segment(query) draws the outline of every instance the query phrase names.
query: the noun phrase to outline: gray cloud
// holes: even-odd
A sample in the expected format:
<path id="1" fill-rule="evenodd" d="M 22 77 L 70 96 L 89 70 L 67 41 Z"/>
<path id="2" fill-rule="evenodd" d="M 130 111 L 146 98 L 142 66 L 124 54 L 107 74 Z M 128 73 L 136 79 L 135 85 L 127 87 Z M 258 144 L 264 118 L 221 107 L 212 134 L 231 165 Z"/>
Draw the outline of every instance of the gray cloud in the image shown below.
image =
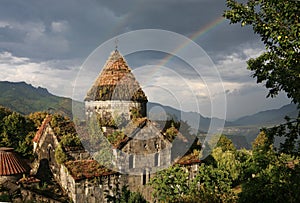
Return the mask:
<path id="1" fill-rule="evenodd" d="M 187 0 L 183 1 L 173 0 L 153 0 L 149 1 L 139 0 L 118 1 L 114 0 L 88 0 L 84 1 L 76 0 L 66 0 L 62 1 L 54 0 L 29 0 L 25 1 L 11 0 L 2 0 L 0 8 L 0 67 L 1 71 L 0 80 L 23 81 L 48 88 L 52 93 L 71 97 L 73 84 L 80 66 L 88 55 L 101 44 L 115 36 L 132 30 L 148 28 L 168 30 L 182 34 L 188 37 L 201 30 L 201 35 L 193 38 L 206 52 L 216 65 L 224 84 L 228 99 L 229 117 L 234 117 L 258 110 L 254 108 L 265 109 L 281 105 L 288 101 L 282 95 L 276 100 L 264 100 L 266 93 L 265 87 L 258 87 L 254 79 L 250 77 L 251 72 L 246 70 L 246 60 L 257 55 L 263 48 L 262 44 L 254 34 L 250 27 L 241 27 L 237 25 L 230 25 L 227 20 L 215 26 L 208 27 L 219 19 L 226 8 L 225 1 L 215 0 Z M 210 102 L 206 90 L 202 90 L 203 81 L 196 80 L 195 71 L 183 61 L 175 57 L 164 64 L 161 60 L 167 55 L 163 53 L 145 52 L 130 55 L 126 57 L 130 66 L 134 69 L 141 66 L 161 64 L 175 71 L 190 83 L 195 90 L 195 95 L 201 102 L 202 112 L 209 111 Z M 157 79 L 164 80 L 165 84 L 176 85 L 176 79 L 161 71 L 159 77 L 153 79 L 156 85 L 162 82 Z M 210 67 L 203 64 L 200 70 L 201 74 L 213 78 Z M 192 110 L 192 104 L 183 103 L 186 109 Z M 184 91 L 178 89 L 178 96 L 186 96 Z M 202 62 L 202 57 L 190 57 L 197 61 Z M 155 95 L 155 91 L 149 88 L 149 94 Z M 83 89 L 88 88 L 85 84 L 81 84 Z M 257 106 L 249 108 L 250 103 Z M 168 98 L 159 98 L 164 102 Z M 250 101 L 255 97 L 255 102 Z M 205 26 L 210 28 L 204 30 Z M 105 58 L 109 56 L 100 56 Z"/>
<path id="2" fill-rule="evenodd" d="M 0 43 L 0 50 L 12 51 L 15 55 L 46 59 L 57 58 L 81 58 L 88 55 L 95 48 L 106 40 L 118 34 L 137 29 L 150 28 L 163 29 L 173 31 L 188 36 L 220 17 L 225 7 L 225 2 L 220 2 L 219 0 L 185 1 L 166 0 L 162 1 L 146 1 L 132 0 L 124 2 L 120 1 L 108 1 L 104 0 L 100 1 L 92 0 L 85 1 L 73 0 L 60 1 L 56 0 L 47 0 L 43 1 L 29 0 L 25 2 L 3 0 L 0 9 L 0 20 L 12 26 L 13 27 L 1 27 L 1 40 L 7 43 Z M 237 26 L 229 26 L 226 21 L 214 29 L 196 40 L 207 52 L 222 51 L 229 49 L 238 43 L 256 39 L 251 31 Z M 56 25 L 57 30 L 58 23 L 62 23 L 60 28 L 65 32 L 55 32 L 53 25 Z M 20 28 L 22 24 L 24 28 Z"/>

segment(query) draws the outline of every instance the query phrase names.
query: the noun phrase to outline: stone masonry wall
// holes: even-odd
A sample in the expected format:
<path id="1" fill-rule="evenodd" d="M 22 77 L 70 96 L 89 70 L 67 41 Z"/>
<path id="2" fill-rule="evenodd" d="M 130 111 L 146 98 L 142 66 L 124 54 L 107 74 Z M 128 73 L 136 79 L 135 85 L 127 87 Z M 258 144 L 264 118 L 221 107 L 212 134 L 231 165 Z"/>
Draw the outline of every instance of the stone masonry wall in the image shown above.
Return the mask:
<path id="1" fill-rule="evenodd" d="M 71 198 L 72 198 L 74 203 L 96 203 L 101 202 L 106 203 L 107 201 L 106 195 L 108 194 L 113 196 L 116 195 L 116 188 L 120 186 L 120 178 L 119 174 L 106 176 L 96 177 L 89 179 L 75 180 L 69 173 L 66 167 L 62 166 L 60 172 L 60 176 L 61 180 L 60 182 L 62 186 L 69 196 Z"/>
<path id="2" fill-rule="evenodd" d="M 138 109 L 142 117 L 146 117 L 146 103 L 142 103 L 130 101 L 114 101 L 108 100 L 110 101 L 86 101 L 85 105 L 86 111 L 87 116 L 90 117 L 94 113 L 92 112 L 97 112 L 103 119 L 108 120 L 112 118 L 117 121 L 121 115 L 125 120 L 130 120 L 130 116 L 131 114 L 130 110 L 134 109 L 132 108 Z"/>

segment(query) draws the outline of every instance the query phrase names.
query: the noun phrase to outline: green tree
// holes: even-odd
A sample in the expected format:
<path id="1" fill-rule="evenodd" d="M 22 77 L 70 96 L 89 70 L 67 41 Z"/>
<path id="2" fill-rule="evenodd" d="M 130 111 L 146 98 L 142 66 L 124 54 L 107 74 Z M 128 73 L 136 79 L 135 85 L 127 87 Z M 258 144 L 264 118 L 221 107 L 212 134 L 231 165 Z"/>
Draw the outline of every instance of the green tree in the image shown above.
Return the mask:
<path id="1" fill-rule="evenodd" d="M 189 189 L 188 180 L 188 174 L 183 168 L 178 165 L 176 165 L 168 168 L 157 173 L 155 177 L 152 178 L 149 183 L 152 186 L 153 190 L 153 196 L 157 201 L 162 202 L 182 202 L 185 198 L 185 197 L 188 193 Z"/>
<path id="2" fill-rule="evenodd" d="M 147 203 L 147 202 L 141 194 L 142 193 L 136 192 L 131 192 L 128 188 L 128 186 L 123 186 L 121 189 L 121 191 L 117 193 L 117 195 L 112 196 L 108 194 L 107 193 L 106 197 L 108 201 L 108 202 L 119 203 Z M 108 192 L 107 190 L 106 192 Z"/>
<path id="3" fill-rule="evenodd" d="M 292 156 L 284 153 L 279 154 L 274 151 L 272 143 L 268 139 L 264 131 L 261 131 L 253 143 L 253 148 L 251 158 L 246 159 L 244 163 L 245 167 L 243 173 L 242 191 L 239 195 L 240 197 L 239 202 L 299 202 L 300 195 L 299 194 L 299 189 L 294 188 L 299 188 L 300 180 L 299 182 L 300 173 L 299 157 Z"/>
<path id="4" fill-rule="evenodd" d="M 299 52 L 300 43 L 299 39 L 300 35 L 300 12 L 299 14 L 300 6 L 299 1 L 289 0 L 249 0 L 245 3 L 239 3 L 234 0 L 227 0 L 227 5 L 230 9 L 225 12 L 223 15 L 233 23 L 240 22 L 242 26 L 251 25 L 255 33 L 259 35 L 264 43 L 267 51 L 265 52 L 255 59 L 250 59 L 248 62 L 248 68 L 253 71 L 258 83 L 266 81 L 266 87 L 270 89 L 269 96 L 276 96 L 280 90 L 284 90 L 291 99 L 298 104 L 300 100 L 300 70 L 299 63 L 300 57 Z"/>
<path id="5" fill-rule="evenodd" d="M 74 134 L 68 133 L 67 134 L 62 136 L 60 142 L 63 145 L 61 146 L 68 147 L 81 147 L 81 142 L 78 136 L 76 135 L 78 134 Z"/>
<path id="6" fill-rule="evenodd" d="M 221 135 L 216 146 L 216 147 L 220 147 L 221 148 L 223 152 L 230 151 L 236 151 L 236 149 L 234 145 L 231 140 L 224 135 Z"/>
<path id="7" fill-rule="evenodd" d="M 27 117 L 34 122 L 36 128 L 39 128 L 42 124 L 42 123 L 48 114 L 47 112 L 36 112 L 29 114 Z"/>
<path id="8" fill-rule="evenodd" d="M 231 180 L 231 181 L 235 181 L 239 180 L 239 177 L 241 173 L 241 165 L 240 161 L 236 158 L 236 153 L 233 151 L 228 150 L 224 152 L 223 152 L 221 147 L 216 147 L 218 148 L 214 148 L 212 152 L 212 155 L 215 160 L 217 164 L 217 168 L 221 170 L 227 171 Z"/>
<path id="9" fill-rule="evenodd" d="M 68 159 L 68 157 L 64 151 L 60 143 L 57 148 L 55 150 L 55 156 L 56 162 L 60 164 L 65 163 Z"/>
<path id="10" fill-rule="evenodd" d="M 33 122 L 20 114 L 15 112 L 12 112 L 12 113 L 4 117 L 1 122 L 0 135 L 0 146 L 8 147 L 12 147 L 23 156 L 28 158 L 31 156 L 32 152 L 32 144 L 31 140 L 33 137 L 36 129 Z"/>
<path id="11" fill-rule="evenodd" d="M 282 154 L 278 156 L 273 153 L 269 153 L 266 160 L 266 156 L 256 156 L 253 163 L 251 178 L 250 176 L 247 181 L 242 184 L 242 190 L 239 201 L 242 202 L 300 202 L 300 195 L 299 191 L 300 185 L 300 170 L 299 159 L 286 154 Z"/>
<path id="12" fill-rule="evenodd" d="M 211 165 L 201 164 L 198 170 L 198 174 L 192 182 L 191 189 L 189 195 L 189 199 L 196 201 L 187 201 L 190 202 L 236 202 L 237 196 L 233 192 L 231 188 L 232 184 L 231 178 L 229 172 L 226 171 L 220 168 L 216 168 Z"/>
<path id="13" fill-rule="evenodd" d="M 172 124 L 171 127 L 166 130 L 165 135 L 167 139 L 171 142 L 174 140 L 178 133 L 178 131 L 174 126 L 174 124 Z"/>
<path id="14" fill-rule="evenodd" d="M 248 68 L 254 72 L 253 77 L 257 78 L 257 83 L 265 82 L 265 86 L 270 90 L 267 96 L 275 97 L 281 91 L 286 92 L 288 97 L 292 99 L 293 102 L 297 104 L 299 110 L 300 94 L 300 66 L 299 62 L 300 58 L 300 20 L 300 5 L 299 1 L 293 0 L 248 0 L 244 3 L 240 3 L 235 0 L 226 0 L 229 10 L 225 11 L 224 15 L 232 23 L 241 23 L 242 26 L 251 25 L 255 33 L 258 34 L 265 45 L 266 51 L 256 58 L 253 58 L 248 61 Z M 299 125 L 300 119 L 300 111 L 297 118 L 291 119 L 288 118 L 286 123 L 267 130 L 265 130 L 270 140 L 274 140 L 274 136 L 284 136 L 287 138 L 281 146 L 280 150 L 287 153 L 295 154 L 299 154 L 299 145 L 296 141 L 300 134 L 300 129 Z"/>

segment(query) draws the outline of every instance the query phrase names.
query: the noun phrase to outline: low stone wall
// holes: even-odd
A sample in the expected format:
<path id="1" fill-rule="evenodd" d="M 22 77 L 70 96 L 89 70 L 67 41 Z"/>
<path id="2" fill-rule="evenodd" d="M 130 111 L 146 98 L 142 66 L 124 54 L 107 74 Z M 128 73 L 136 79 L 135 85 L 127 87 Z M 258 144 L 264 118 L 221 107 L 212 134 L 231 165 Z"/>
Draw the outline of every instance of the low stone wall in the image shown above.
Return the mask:
<path id="1" fill-rule="evenodd" d="M 13 201 L 16 202 L 36 202 L 53 203 L 61 203 L 61 201 L 57 200 L 47 197 L 44 196 L 36 193 L 32 191 L 25 189 L 21 189 L 22 200 L 17 199 Z"/>
<path id="2" fill-rule="evenodd" d="M 19 175 L 15 176 L 0 176 L 0 183 L 1 185 L 8 181 L 10 182 L 14 182 L 14 183 L 18 181 L 22 176 L 22 175 L 17 176 Z"/>

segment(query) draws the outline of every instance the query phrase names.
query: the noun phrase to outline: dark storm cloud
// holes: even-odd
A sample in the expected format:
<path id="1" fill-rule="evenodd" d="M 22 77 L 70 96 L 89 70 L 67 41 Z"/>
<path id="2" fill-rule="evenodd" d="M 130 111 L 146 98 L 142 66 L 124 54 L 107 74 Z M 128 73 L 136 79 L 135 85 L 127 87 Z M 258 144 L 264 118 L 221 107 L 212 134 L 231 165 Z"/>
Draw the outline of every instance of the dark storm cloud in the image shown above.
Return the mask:
<path id="1" fill-rule="evenodd" d="M 100 44 L 114 36 L 131 30 L 149 28 L 161 29 L 173 31 L 188 36 L 220 17 L 225 9 L 225 2 L 217 0 L 184 1 L 168 0 L 160 1 L 156 0 L 152 1 L 143 1 L 137 0 L 123 1 L 89 0 L 85 1 L 73 0 L 57 1 L 59 0 L 48 0 L 40 1 L 36 0 L 18 1 L 5 0 L 1 2 L 0 13 L 0 20 L 10 25 L 1 28 L 0 41 L 0 49 L 5 50 L 9 49 L 15 54 L 32 58 L 49 59 L 57 58 L 61 59 L 68 58 L 84 58 Z M 228 22 L 224 22 L 209 33 L 209 35 L 204 35 L 196 40 L 200 45 L 214 56 L 216 51 L 224 51 L 239 43 L 255 39 L 249 30 L 242 29 L 236 26 L 229 26 Z M 53 23 L 59 23 L 64 21 L 65 31 L 56 33 L 53 30 Z M 36 30 L 35 34 L 31 30 Z"/>

